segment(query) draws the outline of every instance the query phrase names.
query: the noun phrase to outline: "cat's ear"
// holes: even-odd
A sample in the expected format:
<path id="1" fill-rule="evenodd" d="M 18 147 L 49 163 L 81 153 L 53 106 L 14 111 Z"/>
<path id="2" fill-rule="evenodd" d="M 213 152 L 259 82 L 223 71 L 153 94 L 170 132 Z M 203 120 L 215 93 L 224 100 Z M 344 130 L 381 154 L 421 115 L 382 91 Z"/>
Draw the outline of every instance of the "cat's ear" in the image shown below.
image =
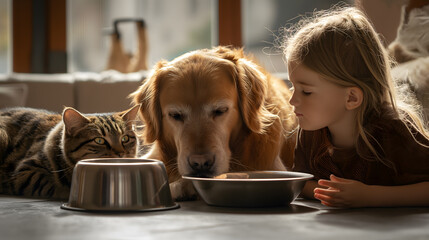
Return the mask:
<path id="1" fill-rule="evenodd" d="M 74 135 L 75 132 L 87 125 L 90 121 L 78 111 L 73 108 L 69 107 L 68 107 L 66 108 L 65 108 L 62 115 L 63 117 L 63 124 L 64 122 L 66 132 L 70 135 Z"/>
<path id="2" fill-rule="evenodd" d="M 139 105 L 136 105 L 130 109 L 125 111 L 121 114 L 121 118 L 126 122 L 129 127 L 136 121 L 133 120 L 135 120 L 139 112 L 141 105 L 142 104 L 137 104 Z"/>

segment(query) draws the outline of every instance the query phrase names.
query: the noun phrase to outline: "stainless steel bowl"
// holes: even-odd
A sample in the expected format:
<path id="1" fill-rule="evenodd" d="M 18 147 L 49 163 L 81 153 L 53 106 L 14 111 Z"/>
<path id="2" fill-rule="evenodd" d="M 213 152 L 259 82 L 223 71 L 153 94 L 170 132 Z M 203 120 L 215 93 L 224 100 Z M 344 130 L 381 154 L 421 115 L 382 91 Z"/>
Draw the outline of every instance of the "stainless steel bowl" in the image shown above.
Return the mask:
<path id="1" fill-rule="evenodd" d="M 313 178 L 313 175 L 299 172 L 277 171 L 251 171 L 249 172 L 228 173 L 212 178 L 201 178 L 197 177 L 183 176 L 184 179 L 191 180 L 195 188 L 201 197 L 207 204 L 211 205 L 229 207 L 276 207 L 289 205 L 300 193 L 306 181 Z"/>
<path id="2" fill-rule="evenodd" d="M 95 211 L 148 211 L 172 209 L 179 207 L 179 205 L 173 201 L 171 196 L 168 179 L 164 165 L 161 161 L 146 159 L 120 158 L 101 158 L 99 159 L 92 159 L 82 160 L 77 163 L 74 169 L 73 173 L 70 193 L 68 202 L 60 206 L 64 209 L 72 210 Z"/>

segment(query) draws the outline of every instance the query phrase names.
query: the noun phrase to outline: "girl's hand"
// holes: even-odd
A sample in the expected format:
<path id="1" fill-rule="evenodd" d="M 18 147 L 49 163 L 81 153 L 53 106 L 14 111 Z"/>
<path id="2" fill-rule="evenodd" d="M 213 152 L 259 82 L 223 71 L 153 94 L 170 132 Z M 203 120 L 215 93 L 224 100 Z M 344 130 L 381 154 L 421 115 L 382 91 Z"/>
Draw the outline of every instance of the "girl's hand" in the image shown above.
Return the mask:
<path id="1" fill-rule="evenodd" d="M 321 203 L 327 206 L 334 207 L 348 208 L 351 207 L 361 207 L 368 206 L 368 198 L 371 198 L 370 188 L 369 186 L 358 181 L 341 178 L 337 177 L 333 175 L 330 175 L 330 181 L 321 179 L 317 183 L 322 186 L 328 188 L 314 188 L 314 197 L 322 202 Z"/>

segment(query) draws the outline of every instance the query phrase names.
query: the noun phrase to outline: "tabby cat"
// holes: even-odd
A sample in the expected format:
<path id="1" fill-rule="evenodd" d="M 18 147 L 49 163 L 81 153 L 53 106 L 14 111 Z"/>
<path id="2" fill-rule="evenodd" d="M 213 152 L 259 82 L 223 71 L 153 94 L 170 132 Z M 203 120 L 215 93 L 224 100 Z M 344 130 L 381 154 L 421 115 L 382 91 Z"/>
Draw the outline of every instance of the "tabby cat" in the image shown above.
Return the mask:
<path id="1" fill-rule="evenodd" d="M 133 129 L 133 124 L 139 109 L 139 104 L 126 111 L 118 113 L 94 114 L 87 114 L 83 115 L 75 109 L 68 107 L 64 109 L 62 115 L 49 112 L 43 110 L 27 108 L 13 108 L 0 110 L 0 193 L 59 199 L 68 199 L 73 169 L 77 161 L 83 159 L 105 157 L 135 157 L 139 144 Z"/>

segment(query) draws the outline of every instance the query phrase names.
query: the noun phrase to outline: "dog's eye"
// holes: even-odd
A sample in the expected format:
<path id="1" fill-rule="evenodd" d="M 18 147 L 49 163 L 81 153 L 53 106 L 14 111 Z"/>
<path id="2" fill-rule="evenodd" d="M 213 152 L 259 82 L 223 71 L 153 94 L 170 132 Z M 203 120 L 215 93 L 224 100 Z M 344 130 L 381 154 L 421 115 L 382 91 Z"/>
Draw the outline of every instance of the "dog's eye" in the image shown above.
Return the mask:
<path id="1" fill-rule="evenodd" d="M 219 108 L 213 111 L 213 116 L 215 117 L 220 116 L 227 112 L 228 110 L 228 108 L 226 107 L 222 107 L 224 108 Z"/>
<path id="2" fill-rule="evenodd" d="M 176 121 L 183 121 L 184 119 L 184 118 L 183 114 L 176 112 L 171 112 L 173 113 L 169 113 L 169 116 L 175 120 Z"/>

